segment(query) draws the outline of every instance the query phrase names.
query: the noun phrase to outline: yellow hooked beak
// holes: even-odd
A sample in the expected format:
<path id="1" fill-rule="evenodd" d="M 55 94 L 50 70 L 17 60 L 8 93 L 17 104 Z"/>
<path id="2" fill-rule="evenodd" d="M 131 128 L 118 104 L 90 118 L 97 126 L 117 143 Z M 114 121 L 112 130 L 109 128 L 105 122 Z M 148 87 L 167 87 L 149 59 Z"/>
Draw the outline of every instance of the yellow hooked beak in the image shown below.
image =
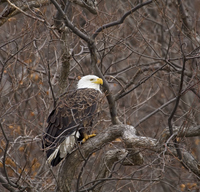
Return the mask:
<path id="1" fill-rule="evenodd" d="M 97 78 L 97 80 L 95 81 L 92 82 L 94 83 L 103 85 L 103 80 L 101 78 Z"/>

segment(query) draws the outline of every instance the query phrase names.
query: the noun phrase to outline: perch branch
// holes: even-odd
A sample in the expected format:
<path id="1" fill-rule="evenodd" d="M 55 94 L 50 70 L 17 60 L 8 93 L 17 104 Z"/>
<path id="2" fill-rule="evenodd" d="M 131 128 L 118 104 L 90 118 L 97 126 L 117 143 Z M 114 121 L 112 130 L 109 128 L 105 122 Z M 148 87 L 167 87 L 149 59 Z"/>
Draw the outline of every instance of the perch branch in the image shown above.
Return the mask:
<path id="1" fill-rule="evenodd" d="M 58 186 L 57 191 L 61 192 L 62 191 L 70 191 L 72 181 L 74 177 L 74 174 L 77 169 L 84 160 L 81 156 L 87 157 L 91 155 L 95 151 L 100 149 L 107 144 L 120 136 L 127 147 L 134 149 L 138 148 L 141 149 L 148 149 L 158 153 L 162 152 L 166 154 L 166 155 L 170 155 L 177 156 L 177 152 L 173 146 L 168 146 L 166 150 L 164 145 L 159 143 L 157 139 L 155 139 L 148 137 L 144 137 L 135 135 L 136 131 L 134 127 L 127 125 L 120 125 L 115 125 L 108 128 L 103 132 L 97 135 L 96 137 L 92 138 L 82 145 L 80 149 L 81 151 L 81 155 L 79 150 L 75 151 L 67 157 L 59 171 Z M 189 152 L 185 151 L 182 153 L 183 157 L 182 161 L 187 165 L 188 169 L 192 171 L 197 177 L 200 177 L 200 165 Z"/>

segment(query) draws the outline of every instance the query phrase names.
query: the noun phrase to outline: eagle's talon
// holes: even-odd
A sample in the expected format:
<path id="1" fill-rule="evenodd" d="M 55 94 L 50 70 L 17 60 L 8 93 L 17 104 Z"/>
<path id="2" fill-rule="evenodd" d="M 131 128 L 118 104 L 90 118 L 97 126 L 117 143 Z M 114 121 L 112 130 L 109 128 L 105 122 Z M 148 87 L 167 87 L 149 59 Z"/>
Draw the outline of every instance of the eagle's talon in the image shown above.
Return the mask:
<path id="1" fill-rule="evenodd" d="M 83 144 L 87 141 L 86 140 L 84 137 L 81 142 L 81 144 Z"/>
<path id="2" fill-rule="evenodd" d="M 89 135 L 85 134 L 83 140 L 82 138 L 81 144 L 85 143 L 89 138 L 94 137 L 97 135 L 95 134 L 91 134 Z"/>
<path id="3" fill-rule="evenodd" d="M 92 137 L 95 137 L 97 135 L 95 134 L 90 134 L 92 135 L 88 135 L 88 139 Z"/>

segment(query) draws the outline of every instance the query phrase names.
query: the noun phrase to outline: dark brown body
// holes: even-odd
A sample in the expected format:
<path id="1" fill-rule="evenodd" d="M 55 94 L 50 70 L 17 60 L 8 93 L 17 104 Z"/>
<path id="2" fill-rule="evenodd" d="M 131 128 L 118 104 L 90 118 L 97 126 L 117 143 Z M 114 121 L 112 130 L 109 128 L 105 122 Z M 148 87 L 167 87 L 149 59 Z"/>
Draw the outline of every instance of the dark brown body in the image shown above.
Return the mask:
<path id="1" fill-rule="evenodd" d="M 98 108 L 98 103 L 101 97 L 101 93 L 94 89 L 79 89 L 74 92 L 64 95 L 58 100 L 56 108 L 52 111 L 47 120 L 48 125 L 43 136 L 43 148 L 46 152 L 48 158 L 54 151 L 57 147 L 59 145 L 69 136 L 73 133 L 78 131 L 80 134 L 78 141 L 82 140 L 84 136 L 84 133 L 88 133 L 92 126 L 93 119 L 97 116 Z M 59 152 L 57 156 L 51 163 L 53 166 L 57 165 L 63 158 L 59 158 Z"/>

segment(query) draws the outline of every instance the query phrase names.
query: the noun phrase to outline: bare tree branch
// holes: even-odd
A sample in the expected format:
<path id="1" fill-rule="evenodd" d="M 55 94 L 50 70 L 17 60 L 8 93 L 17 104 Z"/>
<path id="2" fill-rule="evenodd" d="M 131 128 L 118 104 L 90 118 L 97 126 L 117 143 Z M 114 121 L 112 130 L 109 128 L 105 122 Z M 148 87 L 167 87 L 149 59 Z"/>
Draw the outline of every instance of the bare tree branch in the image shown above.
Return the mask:
<path id="1" fill-rule="evenodd" d="M 139 3 L 136 7 L 132 8 L 131 10 L 127 12 L 118 20 L 104 25 L 96 30 L 94 34 L 92 35 L 92 39 L 95 39 L 100 32 L 107 28 L 122 24 L 126 18 L 128 16 L 134 12 L 142 7 L 151 3 L 152 3 L 152 0 L 150 0 L 148 1 L 143 3 Z"/>
<path id="2" fill-rule="evenodd" d="M 39 1 L 31 1 L 26 3 L 22 3 L 19 1 L 18 1 L 14 4 L 9 1 L 7 2 L 12 4 L 10 5 L 12 6 L 9 6 L 7 5 L 2 12 L 0 16 L 0 26 L 5 23 L 8 19 L 16 15 L 32 8 L 37 8 L 48 5 L 49 4 L 49 0 L 41 0 Z"/>
<path id="3" fill-rule="evenodd" d="M 27 13 L 26 11 L 30 9 L 31 8 L 38 8 L 42 6 L 45 6 L 49 4 L 49 0 L 32 1 L 28 3 L 24 4 L 25 3 L 21 3 L 21 1 L 17 1 L 15 4 L 13 3 L 9 0 L 7 0 L 7 1 L 11 7 L 7 6 L 4 10 L 0 17 L 0 26 L 4 24 L 8 19 L 20 13 L 22 13 L 27 16 L 29 17 L 37 20 L 44 23 L 45 21 L 42 19 L 33 15 Z"/>
<path id="4" fill-rule="evenodd" d="M 70 29 L 78 36 L 82 39 L 86 41 L 87 43 L 91 43 L 91 39 L 84 33 L 79 30 L 78 28 L 73 25 L 71 21 L 70 21 L 61 7 L 55 0 L 51 0 L 51 1 L 62 16 L 64 20 L 66 26 L 70 28 L 68 29 Z"/>

